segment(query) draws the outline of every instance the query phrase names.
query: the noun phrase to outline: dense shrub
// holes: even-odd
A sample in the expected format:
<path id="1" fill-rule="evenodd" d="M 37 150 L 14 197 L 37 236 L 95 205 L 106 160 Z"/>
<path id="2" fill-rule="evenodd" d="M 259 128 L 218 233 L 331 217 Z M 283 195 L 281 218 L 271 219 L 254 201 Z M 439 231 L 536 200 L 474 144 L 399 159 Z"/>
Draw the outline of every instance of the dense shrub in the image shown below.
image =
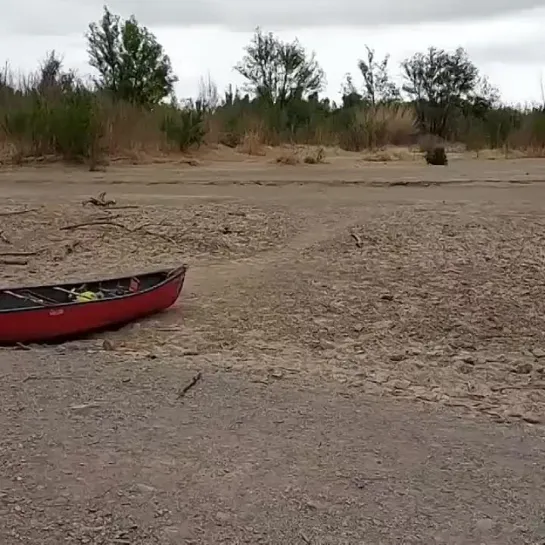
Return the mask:
<path id="1" fill-rule="evenodd" d="M 375 106 L 326 107 L 321 103 L 300 102 L 289 109 L 277 108 L 241 98 L 230 105 L 222 105 L 211 113 L 194 107 L 158 106 L 152 109 L 118 101 L 113 102 L 106 96 L 79 87 L 62 93 L 41 93 L 35 90 L 0 95 L 0 155 L 18 160 L 27 157 L 56 157 L 69 161 L 91 160 L 101 153 L 114 156 L 121 156 L 140 151 L 151 154 L 188 151 L 203 144 L 220 144 L 244 151 L 249 137 L 260 145 L 301 144 L 338 147 L 355 152 L 392 146 L 413 146 L 419 141 L 414 111 L 410 104 L 394 104 Z M 468 117 L 458 120 L 451 130 L 451 141 L 465 144 L 469 150 L 493 149 L 516 149 L 533 156 L 545 156 L 545 113 L 540 109 L 516 110 L 508 107 L 490 110 L 483 119 Z"/>
<path id="2" fill-rule="evenodd" d="M 193 146 L 199 146 L 203 143 L 205 135 L 204 119 L 205 115 L 204 110 L 186 107 L 180 108 L 171 107 L 164 115 L 161 125 L 161 130 L 165 135 L 168 142 L 173 145 L 179 152 L 185 152 Z"/>
<path id="3" fill-rule="evenodd" d="M 2 119 L 3 138 L 12 145 L 17 156 L 58 156 L 68 161 L 79 161 L 92 158 L 97 154 L 102 133 L 101 116 L 95 94 L 82 87 L 77 87 L 67 92 L 49 92 L 42 94 L 35 89 L 25 96 L 15 95 L 16 108 L 8 104 L 3 110 Z"/>

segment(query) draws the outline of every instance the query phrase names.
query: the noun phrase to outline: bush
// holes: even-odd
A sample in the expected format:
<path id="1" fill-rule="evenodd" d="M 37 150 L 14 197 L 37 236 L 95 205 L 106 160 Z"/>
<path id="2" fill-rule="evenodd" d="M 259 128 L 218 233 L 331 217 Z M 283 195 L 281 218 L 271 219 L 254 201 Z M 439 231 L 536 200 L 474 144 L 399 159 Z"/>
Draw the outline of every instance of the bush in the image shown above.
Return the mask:
<path id="1" fill-rule="evenodd" d="M 98 154 L 99 141 L 102 136 L 102 126 L 98 109 L 94 95 L 85 89 L 78 89 L 63 97 L 56 106 L 50 110 L 50 130 L 54 144 L 56 153 L 60 154 L 64 159 L 71 160 L 92 159 Z"/>
<path id="2" fill-rule="evenodd" d="M 427 164 L 437 166 L 444 166 L 448 165 L 448 161 L 446 153 L 444 147 L 440 146 L 436 146 L 426 152 L 425 157 Z"/>
<path id="3" fill-rule="evenodd" d="M 94 158 L 98 151 L 102 128 L 95 95 L 86 89 L 78 88 L 71 91 L 48 96 L 35 91 L 30 93 L 19 109 L 9 109 L 4 113 L 2 127 L 5 135 L 15 148 L 15 154 L 20 157 L 58 156 L 67 161 L 79 161 Z"/>
<path id="4" fill-rule="evenodd" d="M 200 109 L 195 109 L 188 107 L 181 109 L 177 109 L 173 107 L 164 115 L 161 125 L 161 130 L 165 135 L 169 143 L 177 148 L 180 152 L 184 152 L 193 146 L 200 146 L 204 141 L 206 133 L 204 126 L 204 111 Z"/>
<path id="5" fill-rule="evenodd" d="M 189 104 L 182 107 L 161 105 L 150 108 L 119 101 L 77 83 L 66 86 L 41 87 L 29 81 L 27 85 L 16 88 L 0 84 L 0 154 L 18 160 L 28 157 L 43 157 L 60 158 L 67 161 L 94 161 L 103 155 L 137 158 L 164 153 L 182 153 L 206 143 L 224 145 L 252 155 L 263 155 L 266 146 L 285 144 L 295 146 L 306 145 L 319 147 L 334 146 L 353 152 L 384 150 L 388 146 L 412 146 L 428 135 L 418 134 L 414 107 L 407 103 L 379 104 L 373 107 L 360 100 L 339 107 L 325 100 L 295 100 L 282 107 L 236 95 L 215 109 L 205 109 Z M 470 112 L 455 118 L 449 129 L 450 139 L 439 144 L 446 146 L 449 142 L 465 144 L 468 150 L 495 149 L 517 149 L 529 156 L 545 156 L 545 112 L 538 108 L 520 109 L 502 107 L 489 110 L 477 117 Z"/>

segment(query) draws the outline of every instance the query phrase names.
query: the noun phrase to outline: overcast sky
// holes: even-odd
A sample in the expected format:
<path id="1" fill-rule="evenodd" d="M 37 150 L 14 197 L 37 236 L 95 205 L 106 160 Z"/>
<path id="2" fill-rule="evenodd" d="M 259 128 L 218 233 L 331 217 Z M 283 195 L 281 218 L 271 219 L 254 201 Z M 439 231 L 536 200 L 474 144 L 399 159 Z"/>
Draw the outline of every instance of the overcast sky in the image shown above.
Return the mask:
<path id="1" fill-rule="evenodd" d="M 521 103 L 542 100 L 541 81 L 545 82 L 545 0 L 441 0 L 383 0 L 371 3 L 358 0 L 276 0 L 269 2 L 254 0 L 112 0 L 108 4 L 112 11 L 126 17 L 133 14 L 153 31 L 166 50 L 180 79 L 177 90 L 179 97 L 195 96 L 199 79 L 209 73 L 221 90 L 230 83 L 240 84 L 241 80 L 231 68 L 243 56 L 243 50 L 257 25 L 286 39 L 297 37 L 310 50 L 314 50 L 327 75 L 329 96 L 337 96 L 346 72 L 352 72 L 357 84 L 357 59 L 365 55 L 365 44 L 375 48 L 378 57 L 390 52 L 392 74 L 398 74 L 400 60 L 432 45 L 449 49 L 463 45 L 477 65 L 501 91 L 504 101 Z M 104 0 L 3 0 L 0 27 L 0 61 L 8 61 L 13 69 L 27 71 L 34 69 L 49 49 L 63 54 L 66 68 L 76 68 L 83 74 L 89 73 L 84 34 L 90 21 L 99 20 Z"/>

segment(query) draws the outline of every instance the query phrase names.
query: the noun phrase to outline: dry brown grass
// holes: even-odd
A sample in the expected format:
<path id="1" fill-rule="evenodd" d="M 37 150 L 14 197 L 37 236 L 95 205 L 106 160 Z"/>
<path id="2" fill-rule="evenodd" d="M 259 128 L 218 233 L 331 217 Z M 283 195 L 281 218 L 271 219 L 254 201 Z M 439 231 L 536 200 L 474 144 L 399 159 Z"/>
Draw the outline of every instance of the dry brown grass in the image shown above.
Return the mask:
<path id="1" fill-rule="evenodd" d="M 322 164 L 326 162 L 325 157 L 325 148 L 321 146 L 316 149 L 311 151 L 305 155 L 303 160 L 305 164 Z"/>
<path id="2" fill-rule="evenodd" d="M 395 146 L 406 145 L 414 140 L 415 136 L 415 119 L 413 109 L 407 106 L 393 107 L 378 106 L 377 108 L 369 110 L 361 110 L 358 114 L 357 119 L 368 131 L 370 139 L 369 146 L 382 146 L 387 144 Z"/>
<path id="3" fill-rule="evenodd" d="M 274 159 L 276 163 L 287 165 L 296 165 L 302 163 L 310 165 L 321 164 L 326 164 L 326 152 L 323 146 L 314 147 L 302 146 L 294 146 L 289 148 L 281 149 L 279 154 Z"/>
<path id="4" fill-rule="evenodd" d="M 524 149 L 520 150 L 524 157 L 529 158 L 545 158 L 545 146 L 543 146 L 531 145 Z"/>
<path id="5" fill-rule="evenodd" d="M 386 148 L 375 150 L 366 150 L 360 155 L 361 161 L 372 162 L 384 162 L 407 161 L 422 160 L 422 154 L 417 151 L 412 151 L 406 147 L 384 147 Z"/>
<path id="6" fill-rule="evenodd" d="M 105 131 L 104 142 L 108 155 L 116 157 L 132 154 L 145 153 L 152 155 L 167 152 L 167 143 L 164 135 L 160 130 L 160 118 L 157 112 L 148 112 L 128 104 L 115 104 L 104 103 L 102 107 Z"/>
<path id="7" fill-rule="evenodd" d="M 255 130 L 250 130 L 245 133 L 242 140 L 242 143 L 238 146 L 237 150 L 241 153 L 253 156 L 265 156 L 266 154 L 259 132 Z"/>
<path id="8" fill-rule="evenodd" d="M 241 154 L 256 158 L 272 155 L 279 164 L 319 164 L 325 161 L 324 150 L 338 148 L 360 154 L 359 160 L 374 162 L 412 161 L 421 159 L 421 155 L 436 138 L 416 135 L 414 111 L 408 104 L 370 108 L 362 108 L 354 113 L 353 118 L 331 115 L 312 116 L 298 128 L 287 124 L 283 116 L 267 111 L 261 113 L 247 106 L 249 111 L 225 108 L 209 114 L 204 119 L 205 136 L 201 146 L 212 150 L 220 144 Z M 100 134 L 92 144 L 91 165 L 103 165 L 109 161 L 121 160 L 133 164 L 173 158 L 180 155 L 181 143 L 168 138 L 161 128 L 167 109 L 159 107 L 152 111 L 123 103 L 115 103 L 101 98 L 97 103 L 97 115 L 101 127 Z M 464 142 L 457 144 L 443 143 L 449 154 L 470 152 L 477 158 L 495 159 L 519 157 L 545 158 L 545 125 L 539 115 L 528 114 L 520 127 L 511 131 L 507 145 L 496 150 L 486 150 L 487 144 L 482 128 L 475 126 L 469 131 Z M 27 162 L 56 160 L 61 156 L 52 145 L 43 145 L 39 137 L 18 137 L 5 129 L 5 118 L 9 113 L 29 111 L 28 99 L 23 96 L 0 96 L 0 163 L 23 164 Z M 297 147 L 287 150 L 281 147 L 287 143 Z M 281 148 L 279 154 L 270 151 L 270 147 Z M 198 146 L 192 145 L 191 151 L 199 150 Z"/>
<path id="9" fill-rule="evenodd" d="M 415 123 L 414 114 L 410 106 L 397 105 L 395 106 L 380 106 L 373 108 L 361 108 L 353 113 L 353 120 L 344 127 L 338 129 L 337 142 L 341 148 L 348 151 L 361 151 L 365 149 L 375 150 L 384 148 L 386 146 L 408 146 L 416 142 Z"/>
<path id="10" fill-rule="evenodd" d="M 288 165 L 292 166 L 301 163 L 301 158 L 297 149 L 293 148 L 294 149 L 289 149 L 281 151 L 279 155 L 276 156 L 275 162 L 279 164 Z"/>

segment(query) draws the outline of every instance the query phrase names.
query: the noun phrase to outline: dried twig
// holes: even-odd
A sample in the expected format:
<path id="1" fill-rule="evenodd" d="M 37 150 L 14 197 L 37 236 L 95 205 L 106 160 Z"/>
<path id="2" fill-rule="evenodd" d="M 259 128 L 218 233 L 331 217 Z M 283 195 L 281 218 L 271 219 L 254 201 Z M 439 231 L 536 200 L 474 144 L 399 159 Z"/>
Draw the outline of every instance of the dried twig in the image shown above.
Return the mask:
<path id="1" fill-rule="evenodd" d="M 110 213 L 110 209 L 108 209 L 103 211 L 110 215 L 100 216 L 98 216 L 88 221 L 109 221 L 109 222 L 122 217 L 122 215 L 120 214 L 112 214 Z"/>
<path id="2" fill-rule="evenodd" d="M 35 380 L 54 380 L 52 381 L 59 380 L 81 380 L 89 378 L 84 376 L 68 375 L 63 375 L 65 376 L 59 375 L 45 376 L 33 375 L 29 375 L 22 380 L 23 384 L 24 383 Z M 27 350 L 30 350 L 29 346 L 24 348 Z"/>
<path id="3" fill-rule="evenodd" d="M 7 216 L 18 215 L 32 212 L 37 211 L 40 209 L 38 208 L 33 208 L 29 209 L 27 208 L 25 209 L 12 211 L 8 211 L 0 212 L 0 217 Z"/>
<path id="4" fill-rule="evenodd" d="M 106 199 L 106 192 L 101 192 L 98 197 L 92 197 L 82 202 L 82 206 L 86 206 L 87 204 L 91 204 L 95 206 L 104 207 L 109 207 L 116 204 L 116 201 L 113 199 Z"/>
<path id="5" fill-rule="evenodd" d="M 13 251 L 11 251 L 6 252 L 0 252 L 0 256 L 5 256 L 22 257 L 26 257 L 38 255 L 41 252 L 37 252 L 35 251 L 31 252 L 19 251 L 21 252 Z"/>
<path id="6" fill-rule="evenodd" d="M 0 258 L 0 263 L 4 265 L 13 265 L 24 266 L 28 264 L 28 260 L 13 258 Z"/>
<path id="7" fill-rule="evenodd" d="M 65 254 L 68 255 L 73 254 L 77 247 L 81 245 L 81 241 L 75 240 L 65 245 L 64 250 Z"/>
<path id="8" fill-rule="evenodd" d="M 361 248 L 363 247 L 363 243 L 361 239 L 357 234 L 352 232 L 351 235 L 351 237 L 355 240 L 357 248 Z"/>
<path id="9" fill-rule="evenodd" d="M 144 228 L 152 224 L 148 223 L 142 224 L 132 228 L 130 228 L 122 224 L 109 220 L 104 219 L 102 220 L 97 220 L 67 225 L 60 228 L 60 230 L 73 230 L 85 227 L 92 226 L 108 225 L 120 228 L 130 233 L 134 233 L 138 231 L 141 231 L 151 236 L 155 236 L 163 239 L 172 244 L 176 244 L 176 241 L 165 235 L 147 230 Z"/>
<path id="10" fill-rule="evenodd" d="M 132 233 L 132 230 L 126 226 L 122 224 L 114 222 L 109 218 L 107 219 L 103 219 L 95 220 L 74 224 L 72 224 L 60 227 L 60 230 L 73 230 L 78 229 L 83 227 L 94 226 L 106 225 L 115 226 L 126 230 Z"/>
<path id="11" fill-rule="evenodd" d="M 182 398 L 200 381 L 202 377 L 202 372 L 199 371 L 191 380 L 191 381 L 178 392 L 178 399 Z"/>
<path id="12" fill-rule="evenodd" d="M 126 205 L 116 206 L 116 202 L 115 199 L 106 199 L 106 192 L 102 192 L 98 197 L 91 197 L 82 202 L 82 205 L 85 206 L 88 204 L 109 209 L 121 210 L 124 209 L 136 209 L 140 207 L 136 205 Z"/>
<path id="13" fill-rule="evenodd" d="M 11 240 L 5 235 L 3 231 L 0 231 L 0 240 L 6 244 L 12 244 Z"/>

